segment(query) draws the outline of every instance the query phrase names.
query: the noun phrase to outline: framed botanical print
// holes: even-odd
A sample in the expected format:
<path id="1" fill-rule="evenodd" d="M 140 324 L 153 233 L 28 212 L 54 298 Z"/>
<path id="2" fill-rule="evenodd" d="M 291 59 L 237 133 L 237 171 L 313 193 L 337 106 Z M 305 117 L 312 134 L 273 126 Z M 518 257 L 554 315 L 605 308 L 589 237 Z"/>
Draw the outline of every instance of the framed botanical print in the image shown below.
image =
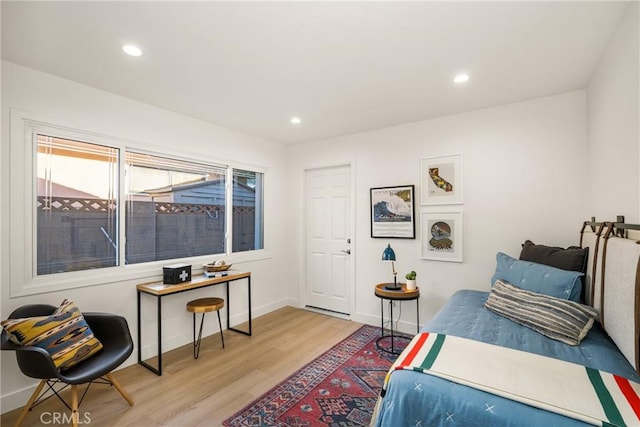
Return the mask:
<path id="1" fill-rule="evenodd" d="M 462 159 L 462 154 L 456 154 L 453 155 L 425 158 L 421 159 L 421 175 L 420 179 L 421 185 L 421 205 L 427 205 L 452 204 L 463 204 Z"/>
<path id="2" fill-rule="evenodd" d="M 461 211 L 454 212 L 422 212 L 420 228 L 421 230 L 421 259 L 442 261 L 459 262 L 463 262 L 463 216 Z"/>
<path id="3" fill-rule="evenodd" d="M 415 239 L 414 196 L 414 185 L 406 185 L 392 187 L 370 188 L 371 237 L 376 238 L 402 238 Z"/>

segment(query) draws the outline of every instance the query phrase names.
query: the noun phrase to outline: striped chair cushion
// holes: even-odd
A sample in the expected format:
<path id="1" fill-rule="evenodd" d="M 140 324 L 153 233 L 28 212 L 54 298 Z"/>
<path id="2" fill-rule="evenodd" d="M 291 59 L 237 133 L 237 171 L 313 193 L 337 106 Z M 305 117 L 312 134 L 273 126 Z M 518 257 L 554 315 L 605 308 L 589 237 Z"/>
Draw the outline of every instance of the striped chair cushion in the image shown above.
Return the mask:
<path id="1" fill-rule="evenodd" d="M 571 301 L 557 298 L 521 289 L 511 284 L 497 280 L 488 297 L 485 307 L 499 315 L 536 331 L 548 337 L 570 345 L 577 345 L 586 335 L 592 326 L 597 313 L 594 308 Z"/>
<path id="2" fill-rule="evenodd" d="M 27 318 L 11 319 L 3 320 L 1 324 L 8 334 L 11 340 L 17 344 L 42 347 L 49 352 L 56 367 L 60 369 L 66 369 L 86 359 L 102 349 L 102 345 L 94 335 L 81 312 L 72 301 L 65 299 L 52 315 Z"/>

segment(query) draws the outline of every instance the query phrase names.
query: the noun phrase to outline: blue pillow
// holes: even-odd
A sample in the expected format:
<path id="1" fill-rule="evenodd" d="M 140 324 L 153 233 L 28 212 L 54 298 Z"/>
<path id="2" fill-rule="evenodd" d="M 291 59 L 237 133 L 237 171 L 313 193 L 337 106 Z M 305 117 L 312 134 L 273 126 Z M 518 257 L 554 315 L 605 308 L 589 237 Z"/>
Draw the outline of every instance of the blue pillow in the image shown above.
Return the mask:
<path id="1" fill-rule="evenodd" d="M 580 272 L 568 271 L 549 266 L 528 261 L 523 261 L 515 259 L 499 251 L 496 256 L 497 264 L 495 273 L 491 279 L 491 286 L 499 279 L 526 290 L 551 296 L 557 298 L 579 302 L 582 284 L 580 277 L 584 274 Z"/>

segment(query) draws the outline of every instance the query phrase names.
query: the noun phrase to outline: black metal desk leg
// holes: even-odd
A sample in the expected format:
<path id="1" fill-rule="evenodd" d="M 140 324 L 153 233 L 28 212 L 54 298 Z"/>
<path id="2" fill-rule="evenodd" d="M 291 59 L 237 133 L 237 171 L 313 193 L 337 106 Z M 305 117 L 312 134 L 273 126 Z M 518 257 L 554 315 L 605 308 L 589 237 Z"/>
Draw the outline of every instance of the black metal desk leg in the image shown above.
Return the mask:
<path id="1" fill-rule="evenodd" d="M 247 277 L 248 283 L 248 303 L 249 323 L 249 336 L 253 335 L 252 334 L 252 321 L 251 300 L 251 276 Z"/>
<path id="2" fill-rule="evenodd" d="M 162 337 L 161 314 L 161 301 L 162 297 L 158 295 L 157 300 L 157 309 L 158 331 L 158 375 L 161 376 L 162 374 L 162 349 L 161 351 L 162 343 Z"/>
<path id="3" fill-rule="evenodd" d="M 142 340 L 141 307 L 141 292 L 138 292 L 138 359 L 138 363 L 151 371 L 160 377 L 162 374 L 162 366 L 161 335 L 162 337 L 161 328 L 161 296 L 156 296 L 157 300 L 158 310 L 157 314 L 158 322 L 158 330 L 157 328 L 158 336 L 158 369 L 148 363 L 142 359 Z"/>
<path id="4" fill-rule="evenodd" d="M 231 329 L 230 326 L 230 303 L 229 282 L 227 282 L 229 281 L 225 282 L 226 294 L 226 304 L 227 330 Z"/>
<path id="5" fill-rule="evenodd" d="M 141 347 L 142 349 L 141 332 L 141 292 L 137 290 L 137 342 L 138 350 L 137 348 L 138 360 L 139 364 L 142 360 L 142 354 Z"/>
<path id="6" fill-rule="evenodd" d="M 248 313 L 249 317 L 248 324 L 248 331 L 244 331 L 230 326 L 230 305 L 229 282 L 225 282 L 226 287 L 227 305 L 227 329 L 233 331 L 244 334 L 244 335 L 251 336 L 252 332 L 251 307 L 251 298 L 250 277 L 247 277 L 248 283 L 248 304 L 249 302 Z"/>

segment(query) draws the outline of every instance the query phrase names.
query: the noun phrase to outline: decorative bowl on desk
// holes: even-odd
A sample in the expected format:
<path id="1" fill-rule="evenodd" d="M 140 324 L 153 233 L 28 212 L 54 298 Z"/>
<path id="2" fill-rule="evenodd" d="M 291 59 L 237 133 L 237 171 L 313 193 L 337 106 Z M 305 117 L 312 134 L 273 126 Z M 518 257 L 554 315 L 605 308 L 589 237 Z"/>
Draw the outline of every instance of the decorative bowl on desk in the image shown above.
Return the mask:
<path id="1" fill-rule="evenodd" d="M 203 268 L 208 272 L 217 272 L 226 271 L 233 265 L 231 264 L 219 264 L 211 263 L 209 264 L 203 264 Z"/>

